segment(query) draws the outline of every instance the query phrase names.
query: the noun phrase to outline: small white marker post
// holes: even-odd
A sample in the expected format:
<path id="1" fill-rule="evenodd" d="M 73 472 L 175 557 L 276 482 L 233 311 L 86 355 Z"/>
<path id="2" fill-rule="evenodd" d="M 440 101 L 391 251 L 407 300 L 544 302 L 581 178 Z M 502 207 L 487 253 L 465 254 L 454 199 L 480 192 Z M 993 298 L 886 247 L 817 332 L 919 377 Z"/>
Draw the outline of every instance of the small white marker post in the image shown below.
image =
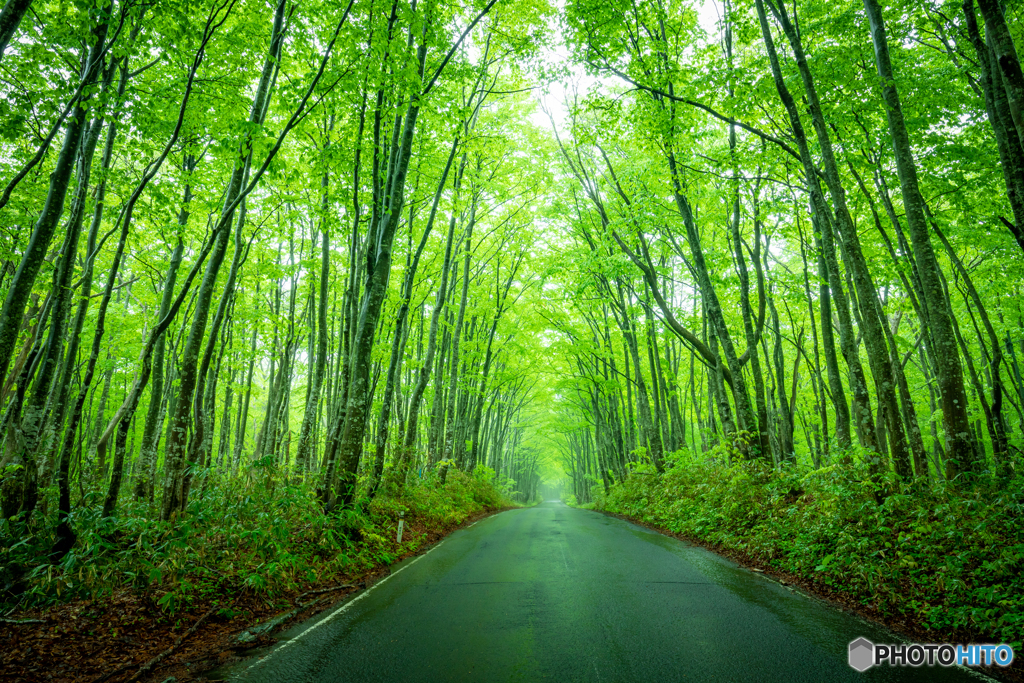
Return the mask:
<path id="1" fill-rule="evenodd" d="M 398 526 L 397 535 L 397 543 L 401 544 L 402 540 L 403 533 L 404 527 L 404 512 L 400 512 L 400 518 Z"/>

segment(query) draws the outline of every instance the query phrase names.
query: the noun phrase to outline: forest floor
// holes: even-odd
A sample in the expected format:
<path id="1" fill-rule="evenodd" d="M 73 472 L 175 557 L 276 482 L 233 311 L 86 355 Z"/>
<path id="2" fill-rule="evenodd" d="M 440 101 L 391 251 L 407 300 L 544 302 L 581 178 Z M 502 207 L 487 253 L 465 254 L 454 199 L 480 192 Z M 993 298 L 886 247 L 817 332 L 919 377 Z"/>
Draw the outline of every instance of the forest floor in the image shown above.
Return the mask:
<path id="1" fill-rule="evenodd" d="M 152 592 L 125 588 L 98 600 L 77 600 L 52 606 L 9 613 L 0 624 L 0 681 L 61 683 L 68 682 L 117 683 L 175 680 L 179 682 L 194 680 L 197 675 L 243 658 L 251 650 L 274 644 L 274 632 L 331 608 L 350 594 L 371 585 L 390 574 L 390 565 L 380 565 L 344 576 L 335 576 L 328 585 L 311 584 L 271 597 L 247 590 L 238 593 L 229 609 L 218 608 L 225 596 L 209 596 L 170 616 L 160 609 Z M 425 552 L 449 534 L 478 520 L 509 508 L 496 506 L 470 516 L 460 523 L 431 528 L 413 517 L 406 521 L 405 538 L 419 538 L 414 550 L 398 555 L 391 564 Z"/>

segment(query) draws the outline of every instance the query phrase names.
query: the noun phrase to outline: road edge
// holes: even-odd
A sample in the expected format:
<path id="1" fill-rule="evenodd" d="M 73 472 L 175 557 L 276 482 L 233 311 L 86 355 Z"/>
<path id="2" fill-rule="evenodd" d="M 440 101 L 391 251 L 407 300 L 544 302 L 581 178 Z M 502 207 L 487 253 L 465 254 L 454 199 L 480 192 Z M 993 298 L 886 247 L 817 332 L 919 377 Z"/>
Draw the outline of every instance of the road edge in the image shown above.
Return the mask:
<path id="1" fill-rule="evenodd" d="M 181 683 L 192 681 L 217 681 L 230 679 L 206 677 L 212 672 L 235 670 L 246 661 L 270 656 L 278 647 L 277 636 L 303 622 L 312 620 L 321 615 L 356 599 L 393 574 L 396 566 L 405 564 L 408 560 L 425 555 L 441 544 L 453 533 L 469 527 L 486 518 L 523 507 L 514 505 L 484 511 L 468 517 L 461 523 L 438 532 L 436 537 L 431 541 L 395 558 L 390 564 L 381 565 L 363 574 L 354 577 L 350 588 L 340 590 L 329 600 L 310 602 L 294 610 L 252 623 L 222 639 L 198 661 L 181 663 L 162 669 L 160 674 L 142 679 L 147 683 L 160 683 L 171 680 Z M 260 626 L 273 622 L 272 626 L 259 634 L 257 647 L 242 648 L 238 638 L 242 633 L 257 630 Z"/>
<path id="2" fill-rule="evenodd" d="M 937 634 L 933 631 L 927 631 L 918 624 L 902 619 L 886 618 L 875 610 L 864 607 L 841 593 L 828 590 L 816 583 L 771 566 L 752 555 L 703 540 L 699 538 L 676 532 L 638 518 L 602 509 L 576 507 L 576 509 L 588 510 L 625 521 L 711 552 L 730 561 L 743 568 L 759 574 L 789 589 L 825 603 L 834 608 L 885 628 L 911 642 L 927 643 L 934 642 Z M 972 670 L 1004 683 L 1024 683 L 1024 669 L 1018 663 L 1024 661 L 1024 653 L 1015 653 L 1015 660 L 1009 669 L 996 669 L 992 667 L 972 667 Z M 969 642 L 988 642 L 983 639 Z"/>

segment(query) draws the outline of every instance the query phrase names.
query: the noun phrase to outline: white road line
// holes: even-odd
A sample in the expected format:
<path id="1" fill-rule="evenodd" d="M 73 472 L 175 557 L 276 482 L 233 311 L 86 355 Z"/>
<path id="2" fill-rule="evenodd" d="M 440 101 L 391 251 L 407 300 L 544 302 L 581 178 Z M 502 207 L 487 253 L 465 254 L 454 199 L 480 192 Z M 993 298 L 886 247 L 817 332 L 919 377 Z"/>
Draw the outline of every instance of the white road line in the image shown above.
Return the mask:
<path id="1" fill-rule="evenodd" d="M 286 641 L 259 659 L 247 668 L 246 672 L 250 671 L 272 656 L 278 654 L 292 645 L 302 638 L 333 619 L 364 598 L 373 590 L 414 564 L 444 543 L 447 537 L 436 545 L 401 568 L 385 577 L 359 595 L 295 637 Z"/>

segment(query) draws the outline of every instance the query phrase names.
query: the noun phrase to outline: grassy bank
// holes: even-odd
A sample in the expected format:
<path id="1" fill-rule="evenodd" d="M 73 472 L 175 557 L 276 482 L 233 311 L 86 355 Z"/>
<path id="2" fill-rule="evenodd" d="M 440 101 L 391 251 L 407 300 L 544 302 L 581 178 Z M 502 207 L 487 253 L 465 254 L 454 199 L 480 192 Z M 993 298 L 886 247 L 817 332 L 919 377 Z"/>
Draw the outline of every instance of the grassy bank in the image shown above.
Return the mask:
<path id="1" fill-rule="evenodd" d="M 1020 653 L 1024 622 L 1024 483 L 1018 478 L 1001 487 L 983 484 L 968 490 L 958 490 L 943 483 L 888 496 L 879 506 L 864 473 L 848 466 L 805 471 L 794 468 L 775 469 L 758 463 L 722 464 L 678 462 L 663 475 L 645 472 L 629 477 L 593 502 L 596 508 L 621 514 L 739 555 L 814 585 L 826 594 L 842 598 L 887 621 L 905 623 L 938 639 L 957 637 L 978 642 L 1008 642 Z"/>
<path id="2" fill-rule="evenodd" d="M 45 531 L 32 536 L 29 543 L 10 544 L 0 539 L 0 563 L 7 587 L 0 638 L 9 644 L 0 656 L 0 669 L 20 680 L 88 680 L 115 672 L 107 681 L 127 681 L 155 656 L 172 646 L 176 651 L 153 670 L 165 678 L 171 673 L 183 680 L 182 660 L 207 669 L 230 649 L 237 655 L 246 648 L 267 643 L 266 634 L 240 644 L 238 634 L 275 616 L 307 617 L 389 570 L 386 566 L 436 541 L 471 518 L 512 505 L 489 471 L 482 469 L 473 474 L 451 471 L 442 487 L 434 476 L 415 483 L 395 496 L 382 495 L 356 509 L 324 516 L 311 486 L 287 484 L 270 475 L 230 484 L 212 483 L 191 499 L 188 515 L 170 523 L 154 521 L 148 505 L 126 506 L 116 520 L 101 520 L 84 505 L 74 521 L 81 537 L 75 548 L 59 566 L 44 562 L 50 539 Z M 395 541 L 399 514 L 404 513 L 405 529 L 401 546 Z M 3 539 L 10 539 L 16 530 L 4 529 Z"/>

